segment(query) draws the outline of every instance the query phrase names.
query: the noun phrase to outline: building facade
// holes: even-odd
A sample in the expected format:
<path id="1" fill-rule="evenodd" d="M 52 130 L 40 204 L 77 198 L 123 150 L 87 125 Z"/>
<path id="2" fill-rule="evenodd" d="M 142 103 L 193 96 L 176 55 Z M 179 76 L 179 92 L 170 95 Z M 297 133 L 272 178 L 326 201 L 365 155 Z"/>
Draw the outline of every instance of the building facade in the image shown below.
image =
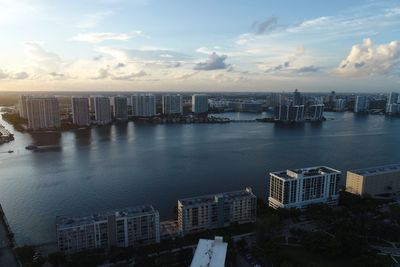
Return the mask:
<path id="1" fill-rule="evenodd" d="M 171 94 L 167 95 L 163 95 L 162 98 L 162 113 L 166 115 L 181 114 L 183 113 L 183 107 L 182 96 L 178 94 Z"/>
<path id="2" fill-rule="evenodd" d="M 336 170 L 325 166 L 319 166 L 315 167 L 274 172 L 270 172 L 269 185 L 269 206 L 273 208 L 303 208 L 310 204 L 325 203 L 336 205 L 338 201 L 339 193 L 341 171 Z"/>
<path id="3" fill-rule="evenodd" d="M 155 95 L 151 94 L 134 94 L 136 95 L 132 95 L 132 114 L 133 116 L 144 117 L 151 117 L 156 115 L 156 102 Z"/>
<path id="4" fill-rule="evenodd" d="M 394 164 L 392 165 L 387 165 L 367 168 L 361 169 L 351 170 L 347 172 L 346 183 L 346 191 L 355 194 L 365 196 L 365 195 L 374 196 L 396 193 L 400 192 L 400 164 Z"/>
<path id="5" fill-rule="evenodd" d="M 316 104 L 308 107 L 308 118 L 312 121 L 320 121 L 324 119 L 324 115 L 323 117 L 324 111 L 324 104 Z"/>
<path id="6" fill-rule="evenodd" d="M 220 228 L 228 226 L 234 223 L 248 223 L 256 221 L 256 197 L 252 192 L 251 188 L 247 188 L 244 190 L 222 193 L 220 194 L 203 196 L 183 199 L 178 200 L 178 225 L 181 235 L 212 229 Z"/>
<path id="7" fill-rule="evenodd" d="M 59 105 L 58 100 L 54 97 L 30 97 L 26 99 L 27 111 L 28 129 L 35 130 L 43 129 L 56 128 L 60 127 L 60 118 Z"/>
<path id="8" fill-rule="evenodd" d="M 204 94 L 194 94 L 192 97 L 192 112 L 196 114 L 208 113 L 208 96 Z"/>
<path id="9" fill-rule="evenodd" d="M 113 246 L 122 247 L 133 247 L 160 242 L 159 221 L 159 213 L 150 205 L 145 205 L 107 212 L 86 217 L 73 218 L 67 217 L 56 217 L 56 231 L 58 246 L 59 250 L 65 253 L 73 253 L 86 250 L 100 248 L 107 249 Z"/>
<path id="10" fill-rule="evenodd" d="M 128 102 L 127 97 L 123 96 L 117 96 L 113 97 L 111 102 L 112 108 L 112 113 L 115 120 L 120 121 L 127 121 L 128 119 Z"/>
<path id="11" fill-rule="evenodd" d="M 368 98 L 365 96 L 356 96 L 354 108 L 354 112 L 357 113 L 362 113 L 367 112 L 368 108 Z"/>
<path id="12" fill-rule="evenodd" d="M 97 124 L 102 124 L 100 125 L 108 124 L 112 122 L 111 115 L 111 111 L 110 100 L 108 97 L 102 96 L 94 96 L 93 99 L 94 110 L 95 116 L 95 120 Z"/>
<path id="13" fill-rule="evenodd" d="M 18 106 L 19 116 L 22 118 L 27 119 L 27 104 L 26 100 L 30 97 L 25 95 L 20 95 L 18 101 Z"/>
<path id="14" fill-rule="evenodd" d="M 274 108 L 274 119 L 278 121 L 287 122 L 297 122 L 304 121 L 304 113 L 305 109 L 304 105 L 289 106 L 287 105 L 281 105 Z"/>
<path id="15" fill-rule="evenodd" d="M 75 125 L 84 126 L 90 125 L 89 103 L 89 99 L 86 97 L 72 97 L 71 100 L 72 112 L 72 116 L 73 122 Z"/>

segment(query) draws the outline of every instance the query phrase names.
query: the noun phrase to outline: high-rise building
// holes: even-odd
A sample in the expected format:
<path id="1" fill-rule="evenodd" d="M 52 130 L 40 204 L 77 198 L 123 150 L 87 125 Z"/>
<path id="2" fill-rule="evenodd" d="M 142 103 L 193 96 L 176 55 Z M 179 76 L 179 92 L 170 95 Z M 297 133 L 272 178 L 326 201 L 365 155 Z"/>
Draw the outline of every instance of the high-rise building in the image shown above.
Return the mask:
<path id="1" fill-rule="evenodd" d="M 308 118 L 312 121 L 320 121 L 324 119 L 323 112 L 324 114 L 324 104 L 316 104 L 308 107 Z"/>
<path id="2" fill-rule="evenodd" d="M 302 98 L 300 93 L 297 88 L 294 92 L 293 97 L 293 105 L 300 105 L 304 104 L 302 102 Z"/>
<path id="3" fill-rule="evenodd" d="M 347 172 L 346 185 L 346 191 L 355 194 L 365 196 L 376 196 L 388 194 L 399 193 L 400 191 L 400 164 L 394 164 L 392 165 L 388 165 L 365 168 L 361 169 L 351 170 Z"/>
<path id="4" fill-rule="evenodd" d="M 190 267 L 207 267 L 205 266 L 214 267 L 225 267 L 225 261 L 227 250 L 228 244 L 225 242 L 223 242 L 223 238 L 219 236 L 215 236 L 215 240 L 200 239 L 196 248 Z"/>
<path id="5" fill-rule="evenodd" d="M 247 188 L 243 190 L 223 193 L 183 199 L 178 200 L 178 224 L 180 233 L 183 235 L 190 233 L 229 226 L 234 223 L 247 223 L 256 221 L 256 197 L 252 192 L 251 188 Z"/>
<path id="6" fill-rule="evenodd" d="M 344 111 L 346 107 L 346 103 L 345 99 L 340 98 L 336 100 L 334 110 L 337 111 Z"/>
<path id="7" fill-rule="evenodd" d="M 304 105 L 297 106 L 293 106 L 281 105 L 274 108 L 274 116 L 275 120 L 285 122 L 299 122 L 304 120 L 304 112 L 305 108 Z"/>
<path id="8" fill-rule="evenodd" d="M 58 247 L 63 253 L 73 253 L 90 249 L 102 248 L 107 249 L 114 246 L 119 247 L 134 247 L 147 244 L 160 243 L 159 220 L 159 212 L 150 205 L 145 205 L 106 212 L 86 217 L 56 217 L 56 231 Z"/>
<path id="9" fill-rule="evenodd" d="M 110 100 L 108 97 L 102 96 L 94 96 L 93 99 L 95 118 L 95 120 L 97 124 L 108 124 L 112 122 L 111 117 L 111 113 Z"/>
<path id="10" fill-rule="evenodd" d="M 84 126 L 90 125 L 89 103 L 89 99 L 86 97 L 72 97 L 71 99 L 72 113 L 73 122 L 75 125 Z"/>
<path id="11" fill-rule="evenodd" d="M 27 104 L 26 100 L 30 97 L 25 95 L 20 95 L 19 98 L 18 104 L 19 116 L 22 118 L 27 119 Z"/>
<path id="12" fill-rule="evenodd" d="M 152 94 L 134 94 L 136 95 L 132 95 L 132 110 L 133 116 L 146 117 L 151 117 L 156 115 L 156 100 L 154 95 Z"/>
<path id="13" fill-rule="evenodd" d="M 356 96 L 356 98 L 354 108 L 354 112 L 356 113 L 360 113 L 367 112 L 368 108 L 368 98 L 365 96 Z"/>
<path id="14" fill-rule="evenodd" d="M 183 112 L 182 96 L 178 94 L 170 94 L 166 95 L 163 95 L 162 98 L 162 113 L 167 115 L 172 114 L 182 114 Z"/>
<path id="15" fill-rule="evenodd" d="M 114 119 L 118 121 L 127 121 L 128 119 L 128 102 L 127 97 L 123 96 L 115 96 L 114 98 L 113 96 L 111 103 L 112 107 L 112 111 Z"/>
<path id="16" fill-rule="evenodd" d="M 324 166 L 314 167 L 274 172 L 270 172 L 269 187 L 269 206 L 273 208 L 302 208 L 312 204 L 321 203 L 325 203 L 335 205 L 338 203 L 340 180 L 341 172 L 337 170 Z"/>
<path id="17" fill-rule="evenodd" d="M 56 128 L 60 127 L 60 118 L 59 105 L 58 100 L 54 97 L 30 97 L 26 99 L 27 109 L 28 129 L 36 130 L 41 129 Z"/>
<path id="18" fill-rule="evenodd" d="M 204 94 L 194 94 L 192 97 L 192 112 L 197 114 L 206 113 L 208 112 L 208 96 Z"/>
<path id="19" fill-rule="evenodd" d="M 386 107 L 386 113 L 390 115 L 394 114 L 398 114 L 400 111 L 399 109 L 400 105 L 396 103 L 391 103 L 393 104 L 387 104 Z"/>
<path id="20" fill-rule="evenodd" d="M 399 101 L 399 94 L 395 92 L 391 92 L 388 97 L 387 105 L 388 104 L 397 104 Z"/>

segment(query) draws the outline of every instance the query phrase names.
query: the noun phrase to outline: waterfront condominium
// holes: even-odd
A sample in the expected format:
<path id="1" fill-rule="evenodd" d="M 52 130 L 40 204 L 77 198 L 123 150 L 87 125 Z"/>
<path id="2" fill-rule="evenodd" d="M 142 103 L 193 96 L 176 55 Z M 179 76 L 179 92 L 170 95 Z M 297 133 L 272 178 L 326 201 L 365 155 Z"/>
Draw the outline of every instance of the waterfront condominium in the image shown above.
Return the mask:
<path id="1" fill-rule="evenodd" d="M 194 94 L 192 97 L 192 112 L 197 114 L 206 113 L 208 112 L 208 96 L 204 94 Z"/>
<path id="2" fill-rule="evenodd" d="M 30 97 L 26 99 L 27 111 L 28 129 L 35 130 L 43 129 L 56 128 L 60 127 L 60 120 L 59 105 L 58 100 L 54 97 Z"/>
<path id="3" fill-rule="evenodd" d="M 234 223 L 248 223 L 256 221 L 256 197 L 252 192 L 251 188 L 247 188 L 244 190 L 222 193 L 218 194 L 202 196 L 183 199 L 178 200 L 178 227 L 181 235 L 201 231 L 229 226 Z"/>
<path id="4" fill-rule="evenodd" d="M 368 100 L 367 96 L 356 96 L 354 108 L 354 112 L 357 113 L 362 113 L 367 112 L 368 108 Z"/>
<path id="5" fill-rule="evenodd" d="M 381 195 L 397 193 L 400 192 L 400 164 L 394 164 L 392 165 L 388 165 L 359 169 L 351 170 L 347 172 L 346 184 L 346 191 L 355 194 L 364 196 L 368 195 L 373 197 Z"/>
<path id="6" fill-rule="evenodd" d="M 63 253 L 73 253 L 85 250 L 100 248 L 106 249 L 114 246 L 119 247 L 133 247 L 160 242 L 159 223 L 159 213 L 150 205 L 140 206 L 111 211 L 85 217 L 56 217 L 56 231 L 58 247 Z"/>
<path id="7" fill-rule="evenodd" d="M 304 121 L 304 113 L 305 109 L 304 105 L 299 105 L 291 106 L 285 105 L 281 105 L 274 108 L 274 116 L 275 120 L 279 121 L 288 122 L 297 122 Z"/>
<path id="8" fill-rule="evenodd" d="M 133 116 L 144 117 L 151 117 L 156 115 L 156 100 L 154 95 L 146 93 L 147 94 L 138 94 L 132 95 L 132 114 Z"/>
<path id="9" fill-rule="evenodd" d="M 111 113 L 110 100 L 108 97 L 102 96 L 94 96 L 93 99 L 95 118 L 95 120 L 97 124 L 107 124 L 111 123 Z"/>
<path id="10" fill-rule="evenodd" d="M 112 111 L 114 119 L 118 121 L 127 121 L 128 119 L 128 102 L 127 97 L 123 96 L 114 96 L 116 97 L 112 97 L 111 106 L 112 104 Z"/>
<path id="11" fill-rule="evenodd" d="M 18 101 L 18 106 L 19 116 L 22 118 L 27 119 L 27 104 L 26 100 L 30 97 L 25 95 L 20 95 Z"/>
<path id="12" fill-rule="evenodd" d="M 316 104 L 308 107 L 308 118 L 312 121 L 319 121 L 323 120 L 324 116 L 323 117 L 324 109 L 324 104 Z"/>
<path id="13" fill-rule="evenodd" d="M 81 126 L 85 126 L 90 125 L 89 103 L 89 99 L 86 97 L 72 97 L 71 99 L 72 113 L 73 124 Z"/>
<path id="14" fill-rule="evenodd" d="M 340 184 L 340 180 L 341 172 L 337 170 L 324 166 L 319 166 L 317 167 L 313 167 L 274 172 L 270 172 L 269 187 L 269 206 L 273 208 L 303 208 L 310 204 L 325 203 L 332 205 L 337 205 L 339 195 L 338 192 Z"/>
<path id="15" fill-rule="evenodd" d="M 170 94 L 166 95 L 163 95 L 162 98 L 162 113 L 166 115 L 177 114 L 182 114 L 183 112 L 182 96 L 178 94 Z"/>

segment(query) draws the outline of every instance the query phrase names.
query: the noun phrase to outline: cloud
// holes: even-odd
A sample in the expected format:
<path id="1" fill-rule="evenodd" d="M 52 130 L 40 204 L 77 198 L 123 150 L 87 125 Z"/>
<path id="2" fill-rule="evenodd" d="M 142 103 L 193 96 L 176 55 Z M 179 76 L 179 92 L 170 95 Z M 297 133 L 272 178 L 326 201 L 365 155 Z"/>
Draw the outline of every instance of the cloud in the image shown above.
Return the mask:
<path id="1" fill-rule="evenodd" d="M 78 27 L 83 29 L 87 29 L 96 27 L 100 22 L 102 20 L 106 17 L 112 14 L 112 12 L 108 11 L 104 12 L 101 12 L 90 14 L 85 15 L 83 19 L 79 24 Z"/>
<path id="2" fill-rule="evenodd" d="M 301 73 L 312 73 L 317 72 L 321 69 L 320 68 L 313 65 L 308 65 L 310 66 L 305 66 L 300 68 L 296 70 L 296 72 Z"/>
<path id="3" fill-rule="evenodd" d="M 288 59 L 282 63 L 277 65 L 273 67 L 269 67 L 264 63 L 260 64 L 259 66 L 263 69 L 265 69 L 265 72 L 274 72 L 287 69 L 291 67 L 293 67 L 292 66 L 296 60 L 304 54 L 305 50 L 303 46 L 301 46 L 297 48 L 295 53 L 288 57 Z"/>
<path id="4" fill-rule="evenodd" d="M 111 75 L 108 68 L 102 68 L 98 70 L 98 75 L 96 76 L 91 78 L 91 79 L 96 80 L 106 79 L 107 78 L 111 76 Z"/>
<path id="5" fill-rule="evenodd" d="M 183 65 L 182 64 L 181 62 L 176 62 L 171 64 L 170 64 L 166 67 L 171 68 L 177 68 Z"/>
<path id="6" fill-rule="evenodd" d="M 11 73 L 13 72 L 7 72 L 0 69 L 0 80 L 23 80 L 28 78 L 29 76 L 29 74 L 28 73 L 23 71 L 24 72 Z"/>
<path id="7" fill-rule="evenodd" d="M 80 33 L 72 38 L 71 39 L 71 40 L 91 43 L 100 43 L 107 40 L 114 40 L 125 41 L 138 36 L 141 36 L 141 31 L 134 31 L 136 32 L 126 33 L 121 33 L 101 32 L 94 32 Z"/>
<path id="8" fill-rule="evenodd" d="M 126 66 L 126 64 L 119 62 L 114 68 L 114 69 L 118 69 L 122 68 Z"/>
<path id="9" fill-rule="evenodd" d="M 112 79 L 115 80 L 134 80 L 135 78 L 139 78 L 149 75 L 144 71 L 142 70 L 138 72 L 133 72 L 127 75 L 113 76 Z"/>
<path id="10" fill-rule="evenodd" d="M 39 43 L 35 42 L 27 42 L 24 44 L 25 48 L 25 53 L 28 63 L 33 66 L 36 70 L 48 72 L 57 71 L 61 68 L 62 62 L 61 58 L 56 54 L 51 52 L 45 51 Z"/>
<path id="11" fill-rule="evenodd" d="M 12 78 L 15 79 L 20 80 L 27 79 L 29 77 L 28 73 L 24 72 L 17 72 L 19 73 L 15 73 Z"/>
<path id="12" fill-rule="evenodd" d="M 198 63 L 194 66 L 194 70 L 203 70 L 207 71 L 214 70 L 222 69 L 226 69 L 230 67 L 230 64 L 226 64 L 225 61 L 227 58 L 227 56 L 225 55 L 217 55 L 214 51 L 213 53 L 209 55 L 208 59 L 204 62 L 200 62 Z"/>
<path id="13" fill-rule="evenodd" d="M 2 70 L 0 68 L 0 80 L 5 79 L 6 79 L 10 76 Z"/>
<path id="14" fill-rule="evenodd" d="M 199 73 L 197 72 L 193 72 L 189 73 L 186 73 L 175 76 L 175 79 L 180 80 L 185 80 L 190 78 Z"/>
<path id="15" fill-rule="evenodd" d="M 355 77 L 377 75 L 387 75 L 392 73 L 396 66 L 399 66 L 400 50 L 400 41 L 393 41 L 387 44 L 382 44 L 374 47 L 371 39 L 364 39 L 363 44 L 359 44 L 353 45 L 351 50 L 346 59 L 342 60 L 339 66 L 332 72 L 340 76 Z"/>
<path id="16" fill-rule="evenodd" d="M 255 29 L 255 33 L 256 35 L 260 35 L 266 33 L 266 32 L 271 30 L 276 26 L 278 19 L 277 17 L 273 16 L 271 16 L 264 21 L 258 22 L 260 21 L 255 21 L 252 26 L 253 29 Z"/>

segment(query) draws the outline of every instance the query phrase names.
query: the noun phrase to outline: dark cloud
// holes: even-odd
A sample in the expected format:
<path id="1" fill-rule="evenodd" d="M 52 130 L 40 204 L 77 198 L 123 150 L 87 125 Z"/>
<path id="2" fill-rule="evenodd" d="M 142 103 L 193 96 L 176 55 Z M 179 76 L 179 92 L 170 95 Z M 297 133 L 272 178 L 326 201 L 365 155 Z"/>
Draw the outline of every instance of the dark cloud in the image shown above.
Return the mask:
<path id="1" fill-rule="evenodd" d="M 234 71 L 234 67 L 233 66 L 229 66 L 226 71 L 229 72 L 230 72 Z"/>
<path id="2" fill-rule="evenodd" d="M 264 21 L 258 22 L 260 21 L 255 21 L 252 26 L 252 27 L 255 31 L 256 36 L 257 35 L 260 35 L 265 33 L 273 29 L 276 25 L 278 21 L 278 18 L 275 16 L 271 16 Z"/>
<path id="3" fill-rule="evenodd" d="M 358 69 L 358 68 L 362 68 L 365 64 L 365 62 L 358 62 L 353 65 Z"/>
<path id="4" fill-rule="evenodd" d="M 13 79 L 21 80 L 26 79 L 29 77 L 28 73 L 24 72 L 17 72 L 19 73 L 15 73 L 13 77 Z"/>
<path id="5" fill-rule="evenodd" d="M 100 55 L 96 56 L 94 56 L 93 59 L 94 61 L 98 61 L 102 59 L 102 56 Z"/>
<path id="6" fill-rule="evenodd" d="M 102 68 L 98 70 L 98 75 L 94 77 L 90 78 L 94 80 L 104 79 L 108 78 L 110 75 L 108 68 Z"/>
<path id="7" fill-rule="evenodd" d="M 315 65 L 311 65 L 309 66 L 305 66 L 298 69 L 297 70 L 296 72 L 301 73 L 312 73 L 317 72 L 319 71 L 319 67 L 313 66 Z"/>
<path id="8" fill-rule="evenodd" d="M 177 68 L 183 65 L 182 64 L 181 62 L 176 62 L 167 66 L 169 67 L 167 68 Z"/>
<path id="9" fill-rule="evenodd" d="M 230 67 L 230 64 L 226 64 L 225 61 L 227 58 L 227 56 L 225 55 L 217 55 L 214 51 L 213 53 L 209 55 L 208 59 L 204 62 L 197 63 L 194 67 L 193 69 L 196 70 L 203 70 L 208 71 L 213 70 L 226 69 Z"/>
<path id="10" fill-rule="evenodd" d="M 0 71 L 0 80 L 2 79 L 6 79 L 10 76 L 8 74 L 1 70 Z"/>
<path id="11" fill-rule="evenodd" d="M 126 64 L 120 62 L 113 68 L 116 69 L 122 68 L 126 66 Z"/>

